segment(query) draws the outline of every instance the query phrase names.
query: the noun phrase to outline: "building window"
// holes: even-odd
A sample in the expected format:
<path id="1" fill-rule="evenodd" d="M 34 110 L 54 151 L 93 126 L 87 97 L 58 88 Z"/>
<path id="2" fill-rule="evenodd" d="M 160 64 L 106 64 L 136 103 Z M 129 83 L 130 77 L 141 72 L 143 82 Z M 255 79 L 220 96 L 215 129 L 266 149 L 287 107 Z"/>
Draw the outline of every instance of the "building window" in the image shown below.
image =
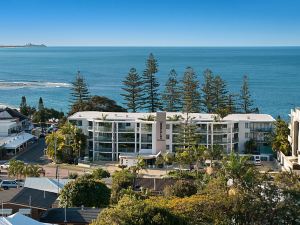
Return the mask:
<path id="1" fill-rule="evenodd" d="M 166 145 L 166 150 L 169 150 L 170 148 L 170 146 L 168 145 Z"/>
<path id="2" fill-rule="evenodd" d="M 245 123 L 245 128 L 248 129 L 249 127 L 249 123 Z"/>
<path id="3" fill-rule="evenodd" d="M 126 123 L 127 128 L 128 126 L 132 126 L 131 125 L 130 123 Z"/>
<path id="4" fill-rule="evenodd" d="M 171 136 L 167 134 L 166 137 L 166 139 L 169 139 L 170 137 Z"/>
<path id="5" fill-rule="evenodd" d="M 170 129 L 170 124 L 166 124 L 166 129 Z"/>
<path id="6" fill-rule="evenodd" d="M 245 133 L 245 138 L 249 138 L 249 133 Z"/>

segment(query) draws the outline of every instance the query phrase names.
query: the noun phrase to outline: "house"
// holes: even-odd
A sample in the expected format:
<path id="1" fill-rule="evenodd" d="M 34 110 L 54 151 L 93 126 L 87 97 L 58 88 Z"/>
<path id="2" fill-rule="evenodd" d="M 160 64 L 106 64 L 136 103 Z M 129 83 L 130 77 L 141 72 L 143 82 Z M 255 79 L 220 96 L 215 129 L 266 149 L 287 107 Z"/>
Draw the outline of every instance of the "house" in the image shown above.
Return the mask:
<path id="1" fill-rule="evenodd" d="M 51 208 L 58 206 L 58 199 L 60 190 L 64 187 L 64 185 L 72 180 L 69 179 L 53 179 L 44 177 L 38 178 L 34 177 L 26 178 L 25 183 L 23 188 L 5 190 L 0 193 L 0 198 L 3 202 L 3 209 L 11 209 L 11 212 L 7 214 L 15 213 L 21 211 L 25 209 L 29 210 L 30 216 L 33 218 L 38 220 L 44 212 Z"/>
<path id="2" fill-rule="evenodd" d="M 5 225 L 47 225 L 46 223 L 42 223 L 35 220 L 18 212 L 14 214 L 6 217 L 0 217 L 0 224 Z M 49 223 L 48 225 L 50 225 Z"/>
<path id="3" fill-rule="evenodd" d="M 109 112 L 83 111 L 85 112 L 78 112 L 69 117 L 68 120 L 83 130 L 88 139 L 88 150 L 87 154 L 91 160 L 119 160 L 122 165 L 135 165 L 138 156 L 144 158 L 148 164 L 152 164 L 159 155 L 166 152 L 174 153 L 179 145 L 178 140 L 181 130 L 182 124 L 187 121 L 187 115 L 183 113 L 167 112 L 145 113 Z M 248 140 L 253 139 L 257 144 L 258 151 L 265 149 L 268 144 L 267 137 L 272 131 L 275 120 L 272 116 L 265 114 L 231 114 L 221 119 L 216 114 L 198 113 L 189 113 L 190 120 L 196 127 L 196 131 L 198 138 L 198 145 L 203 145 L 210 147 L 216 144 L 222 146 L 225 152 L 229 153 L 232 151 L 243 153 L 245 149 L 244 146 Z"/>
<path id="4" fill-rule="evenodd" d="M 40 221 L 46 223 L 63 225 L 67 224 L 72 225 L 87 225 L 97 218 L 101 210 L 102 209 L 92 208 L 88 208 L 82 207 L 80 208 L 53 208 L 48 210 L 41 216 Z"/>

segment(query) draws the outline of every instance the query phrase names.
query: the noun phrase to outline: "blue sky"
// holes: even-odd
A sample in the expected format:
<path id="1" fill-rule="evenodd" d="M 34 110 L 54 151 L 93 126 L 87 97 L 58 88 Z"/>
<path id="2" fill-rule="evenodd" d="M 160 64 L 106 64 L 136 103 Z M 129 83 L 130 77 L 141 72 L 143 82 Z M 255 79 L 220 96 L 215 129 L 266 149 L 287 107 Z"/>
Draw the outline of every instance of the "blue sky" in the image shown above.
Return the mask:
<path id="1" fill-rule="evenodd" d="M 184 46 L 269 46 L 300 45 L 300 0 L 295 0 L 0 0 L 0 44 L 44 43 L 48 45 L 59 46 Z"/>

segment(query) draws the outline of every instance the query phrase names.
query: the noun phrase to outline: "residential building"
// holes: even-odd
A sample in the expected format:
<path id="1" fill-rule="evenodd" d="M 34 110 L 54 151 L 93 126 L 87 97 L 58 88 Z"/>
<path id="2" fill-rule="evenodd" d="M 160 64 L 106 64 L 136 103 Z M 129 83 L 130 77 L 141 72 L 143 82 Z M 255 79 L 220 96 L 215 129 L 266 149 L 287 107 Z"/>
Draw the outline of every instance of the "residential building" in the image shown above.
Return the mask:
<path id="1" fill-rule="evenodd" d="M 88 155 L 93 160 L 117 160 L 121 158 L 122 164 L 131 165 L 135 163 L 137 154 L 149 160 L 154 159 L 159 153 L 169 152 L 174 153 L 180 144 L 178 138 L 182 129 L 182 124 L 187 120 L 187 115 L 183 113 L 166 112 L 146 113 L 107 112 L 85 111 L 83 112 L 78 112 L 68 118 L 70 122 L 80 127 L 88 138 Z M 251 139 L 255 140 L 259 150 L 264 148 L 267 144 L 267 136 L 272 131 L 274 119 L 272 116 L 264 114 L 231 114 L 220 120 L 215 114 L 195 113 L 190 113 L 188 118 L 193 123 L 196 128 L 197 137 L 197 144 L 209 147 L 215 145 L 221 145 L 228 154 L 232 151 L 243 153 L 245 142 Z"/>
<path id="2" fill-rule="evenodd" d="M 299 146 L 300 136 L 299 130 L 300 116 L 300 108 L 295 108 L 297 109 L 292 109 L 290 115 L 289 113 L 290 119 L 289 127 L 290 131 L 290 135 L 288 137 L 289 143 L 290 141 L 292 151 L 290 156 L 287 156 L 280 152 L 278 152 L 278 160 L 282 166 L 284 170 L 298 170 L 300 174 L 300 150 Z"/>

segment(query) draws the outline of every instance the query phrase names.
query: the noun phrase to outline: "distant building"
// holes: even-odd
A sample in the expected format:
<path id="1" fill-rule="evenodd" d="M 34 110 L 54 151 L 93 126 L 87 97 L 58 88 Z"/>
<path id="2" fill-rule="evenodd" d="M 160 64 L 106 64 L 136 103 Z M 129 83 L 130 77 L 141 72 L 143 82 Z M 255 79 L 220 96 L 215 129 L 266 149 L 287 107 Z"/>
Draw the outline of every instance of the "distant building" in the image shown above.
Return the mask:
<path id="1" fill-rule="evenodd" d="M 282 166 L 285 170 L 299 170 L 300 172 L 300 147 L 299 149 L 300 141 L 300 135 L 299 131 L 300 125 L 300 108 L 295 108 L 297 109 L 292 109 L 290 115 L 290 122 L 289 124 L 290 134 L 288 137 L 288 139 L 291 145 L 292 151 L 292 152 L 291 156 L 286 156 L 282 153 L 278 152 L 278 159 Z"/>
<path id="2" fill-rule="evenodd" d="M 186 114 L 182 113 L 165 112 L 149 113 L 123 113 L 107 112 L 86 111 L 84 112 L 78 112 L 68 118 L 69 121 L 81 128 L 88 137 L 88 147 L 89 157 L 94 160 L 116 160 L 121 159 L 121 163 L 127 165 L 134 165 L 138 155 L 146 159 L 150 162 L 157 157 L 160 153 L 169 152 L 175 152 L 178 145 L 177 138 L 180 132 L 181 126 L 186 120 Z M 267 144 L 267 138 L 273 128 L 273 123 L 275 120 L 272 116 L 264 114 L 231 114 L 220 120 L 214 114 L 196 113 L 191 113 L 189 116 L 196 127 L 196 132 L 198 136 L 197 144 L 209 147 L 216 144 L 222 146 L 227 153 L 233 151 L 243 153 L 245 141 L 252 139 L 257 143 L 258 150 L 264 148 Z"/>

